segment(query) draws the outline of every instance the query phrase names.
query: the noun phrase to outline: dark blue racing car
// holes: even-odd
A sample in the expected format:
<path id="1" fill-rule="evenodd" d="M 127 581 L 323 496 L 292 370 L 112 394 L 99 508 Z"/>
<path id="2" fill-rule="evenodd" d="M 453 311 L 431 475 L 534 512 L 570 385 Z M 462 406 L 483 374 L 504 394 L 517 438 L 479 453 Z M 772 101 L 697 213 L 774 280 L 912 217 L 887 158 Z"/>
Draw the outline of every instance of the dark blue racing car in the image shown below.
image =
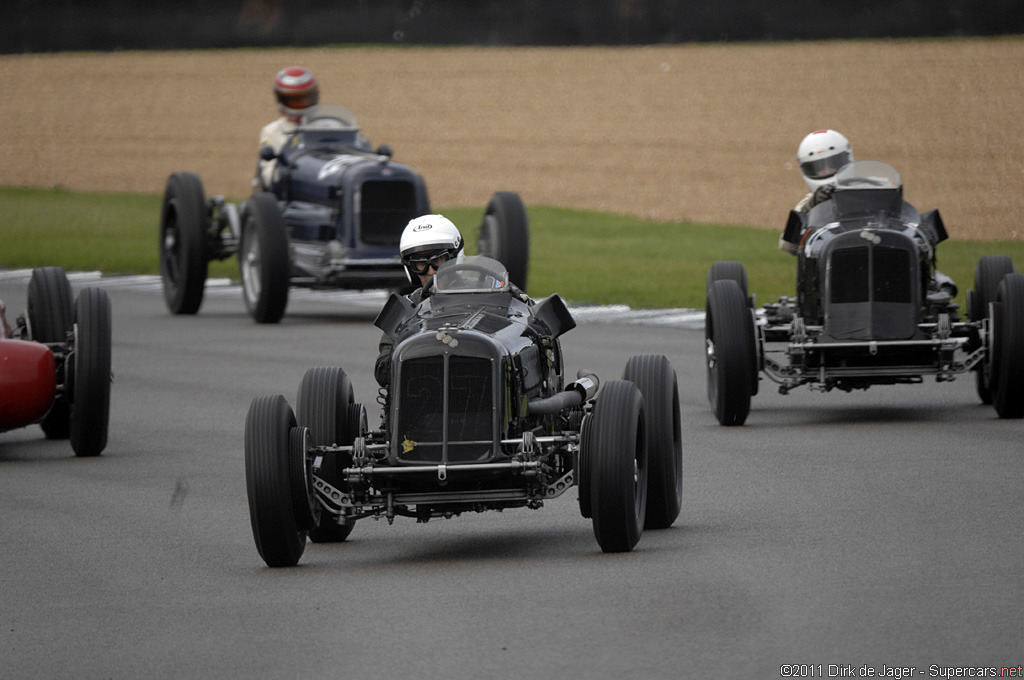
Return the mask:
<path id="1" fill-rule="evenodd" d="M 168 178 L 162 207 L 160 231 L 160 264 L 166 302 L 172 314 L 196 314 L 202 304 L 209 262 L 238 254 L 243 295 L 248 312 L 258 323 L 276 323 L 284 316 L 290 287 L 362 289 L 399 289 L 408 283 L 398 250 L 402 230 L 411 219 L 431 212 L 425 180 L 410 167 L 393 162 L 389 146 L 371 147 L 348 108 L 323 105 L 299 125 L 278 155 L 268 146 L 260 151 L 261 160 L 277 162 L 269 187 L 259 181 L 253 195 L 240 205 L 227 202 L 223 196 L 206 197 L 201 179 L 192 172 L 175 172 Z M 528 217 L 520 197 L 514 192 L 496 192 L 489 201 L 480 227 L 479 252 L 503 262 L 515 284 L 525 290 L 528 260 Z"/>

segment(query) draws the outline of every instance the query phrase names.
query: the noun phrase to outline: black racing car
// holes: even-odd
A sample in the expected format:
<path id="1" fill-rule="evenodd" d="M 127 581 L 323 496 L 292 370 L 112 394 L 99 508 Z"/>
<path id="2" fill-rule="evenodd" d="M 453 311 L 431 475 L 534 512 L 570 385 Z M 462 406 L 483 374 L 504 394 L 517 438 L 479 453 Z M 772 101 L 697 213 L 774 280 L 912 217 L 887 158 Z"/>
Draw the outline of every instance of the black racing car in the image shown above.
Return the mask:
<path id="1" fill-rule="evenodd" d="M 393 294 L 375 323 L 394 340 L 389 381 L 380 401 L 384 404 L 381 428 L 369 431 L 365 407 L 355 401 L 351 382 L 340 367 L 309 368 L 300 384 L 295 412 L 282 395 L 260 396 L 251 403 L 245 426 L 246 479 L 252 529 L 258 552 L 269 566 L 296 565 L 309 537 L 314 541 L 343 541 L 359 519 L 404 516 L 424 522 L 434 518 L 509 508 L 537 508 L 577 486 L 581 515 L 591 518 L 598 543 L 604 551 L 631 551 L 644 529 L 669 527 L 679 515 L 682 486 L 682 454 L 679 400 L 675 370 L 663 355 L 634 356 L 627 362 L 622 380 L 610 380 L 598 389 L 598 377 L 585 371 L 565 386 L 559 336 L 576 326 L 571 314 L 556 294 L 535 303 L 511 285 L 504 266 L 486 257 L 472 256 L 445 264 L 436 275 L 432 293 L 418 305 Z"/>
<path id="2" fill-rule="evenodd" d="M 411 219 L 431 212 L 424 178 L 407 166 L 393 162 L 391 149 L 385 144 L 374 150 L 360 131 L 351 112 L 341 106 L 322 106 L 299 125 L 277 156 L 269 146 L 261 150 L 261 160 L 277 162 L 270 187 L 258 186 L 251 197 L 241 204 L 228 203 L 223 196 L 206 197 L 201 179 L 195 173 L 175 172 L 168 178 L 162 207 L 160 230 L 160 264 L 166 303 L 173 314 L 197 314 L 203 299 L 208 263 L 238 254 L 243 295 L 248 312 L 259 323 L 277 323 L 285 313 L 290 285 L 310 288 L 399 289 L 409 284 L 398 252 L 402 230 Z M 528 264 L 528 218 L 520 196 L 511 192 L 497 192 L 490 198 L 480 227 L 479 252 L 502 261 L 509 269 L 514 283 L 525 290 Z"/>
<path id="3" fill-rule="evenodd" d="M 974 370 L 980 399 L 994 406 L 1000 418 L 1024 417 L 1024 274 L 1017 273 L 1009 256 L 983 256 L 976 267 L 974 289 L 968 292 L 968 319 L 962 319 L 954 302 L 956 284 L 936 270 L 936 248 L 948 235 L 937 209 L 923 214 L 903 199 L 900 175 L 889 165 L 873 161 L 851 163 L 839 171 L 833 195 L 806 214 L 792 212 L 783 238 L 797 247 L 797 297 L 784 297 L 756 312 L 743 265 L 734 261 L 716 262 L 708 272 L 705 334 L 708 398 L 719 422 L 724 425 L 744 424 L 762 372 L 784 394 L 801 385 L 822 391 L 864 389 L 876 385 L 921 383 L 929 375 L 941 382 Z"/>

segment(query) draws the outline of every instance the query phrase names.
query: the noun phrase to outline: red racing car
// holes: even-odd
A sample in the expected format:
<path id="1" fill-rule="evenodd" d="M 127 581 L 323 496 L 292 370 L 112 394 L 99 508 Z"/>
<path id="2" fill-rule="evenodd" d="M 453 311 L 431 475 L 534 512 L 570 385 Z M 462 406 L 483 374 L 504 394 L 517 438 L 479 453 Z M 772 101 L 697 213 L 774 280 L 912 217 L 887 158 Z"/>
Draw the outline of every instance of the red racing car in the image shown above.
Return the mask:
<path id="1" fill-rule="evenodd" d="M 98 456 L 107 444 L 111 379 L 111 312 L 109 299 L 104 289 L 84 288 L 75 299 L 66 274 L 60 266 L 34 269 L 29 283 L 27 313 L 19 316 L 12 327 L 5 315 L 5 305 L 0 300 L 0 433 L 38 423 L 49 439 L 69 439 L 76 456 Z"/>

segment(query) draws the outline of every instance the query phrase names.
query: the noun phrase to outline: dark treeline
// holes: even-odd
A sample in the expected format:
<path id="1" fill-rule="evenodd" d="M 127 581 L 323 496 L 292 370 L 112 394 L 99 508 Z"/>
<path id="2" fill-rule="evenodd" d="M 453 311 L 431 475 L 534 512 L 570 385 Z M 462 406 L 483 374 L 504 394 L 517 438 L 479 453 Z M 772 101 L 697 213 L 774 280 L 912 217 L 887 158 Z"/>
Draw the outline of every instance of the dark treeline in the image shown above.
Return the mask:
<path id="1" fill-rule="evenodd" d="M 803 40 L 844 38 L 979 36 L 1024 33 L 1024 15 L 1020 0 L 863 0 L 848 2 L 820 0 L 262 0 L 181 0 L 177 2 L 139 3 L 134 0 L 8 0 L 0 27 L 0 53 L 82 50 L 151 49 L 184 49 L 251 46 L 307 46 L 345 43 L 467 45 L 618 45 L 721 41 Z"/>

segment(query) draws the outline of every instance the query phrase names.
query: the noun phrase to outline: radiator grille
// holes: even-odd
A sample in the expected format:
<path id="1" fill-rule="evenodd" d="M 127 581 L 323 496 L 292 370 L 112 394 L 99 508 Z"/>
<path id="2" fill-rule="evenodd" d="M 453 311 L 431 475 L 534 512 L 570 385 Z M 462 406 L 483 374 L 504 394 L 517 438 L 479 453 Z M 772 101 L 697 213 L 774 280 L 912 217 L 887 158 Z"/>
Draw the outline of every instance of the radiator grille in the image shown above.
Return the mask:
<path id="1" fill-rule="evenodd" d="M 912 302 L 911 281 L 912 268 L 908 251 L 877 246 L 873 248 L 864 247 L 844 248 L 833 253 L 831 264 L 831 302 L 839 304 L 865 302 Z"/>
<path id="2" fill-rule="evenodd" d="M 370 245 L 398 246 L 402 232 L 409 221 L 419 215 L 417 205 L 415 188 L 412 183 L 403 181 L 367 181 L 362 184 L 359 209 L 360 239 L 362 243 Z"/>
<path id="3" fill-rule="evenodd" d="M 866 246 L 862 247 L 840 249 L 833 254 L 831 265 L 832 302 L 840 304 L 846 303 L 867 302 L 869 290 L 868 280 L 869 274 L 869 251 Z"/>
<path id="4" fill-rule="evenodd" d="M 399 459 L 410 462 L 462 462 L 480 460 L 490 456 L 493 441 L 492 362 L 485 358 L 446 355 L 405 360 L 401 365 L 396 433 Z M 447 425 L 447 457 L 444 446 Z"/>
<path id="5" fill-rule="evenodd" d="M 406 361 L 402 365 L 399 393 L 398 434 L 399 458 L 414 461 L 442 461 L 444 386 L 444 356 L 437 356 Z"/>
<path id="6" fill-rule="evenodd" d="M 879 247 L 875 247 L 873 255 L 873 280 L 874 284 L 873 297 L 876 302 L 895 302 L 902 303 L 911 302 L 911 275 L 912 269 L 909 252 L 905 250 Z"/>

